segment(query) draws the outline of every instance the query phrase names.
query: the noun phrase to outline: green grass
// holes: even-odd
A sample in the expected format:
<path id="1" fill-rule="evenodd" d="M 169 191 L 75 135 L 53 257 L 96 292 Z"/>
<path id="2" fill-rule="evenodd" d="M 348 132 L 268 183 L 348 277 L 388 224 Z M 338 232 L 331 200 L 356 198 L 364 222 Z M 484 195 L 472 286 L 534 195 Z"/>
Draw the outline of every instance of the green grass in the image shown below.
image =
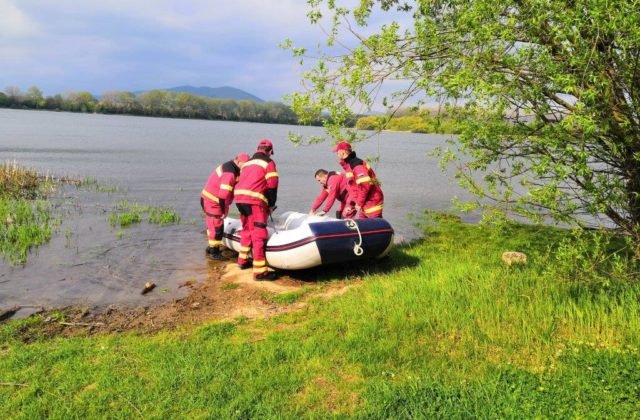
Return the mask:
<path id="1" fill-rule="evenodd" d="M 180 217 L 176 212 L 169 208 L 148 206 L 142 205 L 138 203 L 132 203 L 125 201 L 121 201 L 116 206 L 115 210 L 108 215 L 108 219 L 111 226 L 116 227 L 125 227 L 142 222 L 144 216 L 147 216 L 147 222 L 162 225 L 175 224 L 180 223 Z"/>
<path id="2" fill-rule="evenodd" d="M 609 260 L 599 266 L 595 277 L 609 277 L 607 281 L 585 281 L 590 273 L 579 273 L 557 263 L 573 255 L 562 246 L 571 233 L 548 228 L 506 225 L 495 228 L 460 224 L 455 218 L 435 216 L 425 225 L 425 240 L 394 248 L 390 262 L 328 271 L 352 286 L 347 292 L 331 299 L 310 298 L 302 310 L 266 320 L 211 323 L 150 336 L 131 333 L 84 338 L 40 339 L 26 344 L 21 338 L 33 338 L 44 321 L 37 317 L 0 325 L 0 364 L 0 382 L 20 385 L 0 385 L 0 417 L 11 417 L 116 417 L 305 418 L 345 417 L 388 418 L 636 418 L 640 409 L 640 284 L 631 274 L 638 268 L 628 260 L 626 272 Z M 510 249 L 527 253 L 530 262 L 523 267 L 506 267 L 501 261 L 501 253 Z"/>
<path id="3" fill-rule="evenodd" d="M 53 231 L 59 226 L 59 221 L 51 216 L 51 204 L 46 200 L 46 196 L 54 187 L 53 181 L 48 177 L 42 176 L 32 169 L 22 167 L 14 163 L 0 164 L 0 252 L 11 265 L 25 264 L 30 251 L 35 248 L 49 241 Z"/>
<path id="4" fill-rule="evenodd" d="M 176 224 L 180 223 L 181 218 L 174 210 L 167 208 L 152 208 L 149 215 L 148 222 L 163 225 L 172 224 Z"/>
<path id="5" fill-rule="evenodd" d="M 97 179 L 90 177 L 85 177 L 84 179 L 78 180 L 74 183 L 78 188 L 87 189 L 93 189 L 97 192 L 112 193 L 120 192 L 120 188 L 118 186 L 110 185 L 103 185 L 99 184 Z"/>
<path id="6" fill-rule="evenodd" d="M 294 291 L 290 292 L 280 293 L 263 293 L 262 296 L 265 299 L 271 302 L 279 304 L 291 304 L 296 302 L 302 299 L 305 295 L 311 291 L 311 288 L 306 287 L 299 290 Z"/>
<path id="7" fill-rule="evenodd" d="M 0 197 L 0 253 L 13 264 L 22 264 L 26 263 L 28 255 L 31 249 L 46 243 L 50 240 L 52 232 L 56 229 L 58 222 L 51 217 L 51 206 L 49 202 L 40 200 L 12 199 Z"/>
<path id="8" fill-rule="evenodd" d="M 123 212 L 121 213 L 110 213 L 108 217 L 111 226 L 116 227 L 125 227 L 142 222 L 142 217 L 140 213 L 132 212 Z"/>

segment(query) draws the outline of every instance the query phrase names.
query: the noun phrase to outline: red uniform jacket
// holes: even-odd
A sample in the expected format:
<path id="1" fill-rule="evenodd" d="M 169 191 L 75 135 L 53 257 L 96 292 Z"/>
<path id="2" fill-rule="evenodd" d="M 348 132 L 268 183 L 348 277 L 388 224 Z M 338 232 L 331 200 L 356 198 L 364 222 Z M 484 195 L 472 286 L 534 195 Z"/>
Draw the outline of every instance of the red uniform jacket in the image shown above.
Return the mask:
<path id="1" fill-rule="evenodd" d="M 279 180 L 275 162 L 269 158 L 265 153 L 256 152 L 251 159 L 244 164 L 237 184 L 235 190 L 236 203 L 240 203 L 256 205 L 263 205 L 266 207 L 274 207 L 277 199 L 277 192 Z"/>
<path id="2" fill-rule="evenodd" d="M 332 171 L 328 173 L 326 183 L 312 205 L 311 211 L 315 212 L 322 204 L 327 199 L 323 210 L 326 214 L 330 210 L 337 198 L 339 204 L 338 211 L 342 212 L 346 205 L 348 194 L 348 186 L 347 179 L 344 173 Z"/>
<path id="3" fill-rule="evenodd" d="M 212 172 L 201 194 L 202 198 L 219 204 L 224 211 L 225 216 L 227 214 L 229 205 L 233 202 L 234 196 L 234 189 L 240 173 L 240 168 L 231 160 L 220 165 Z"/>
<path id="4" fill-rule="evenodd" d="M 339 163 L 344 168 L 348 184 L 349 196 L 348 201 L 360 206 L 366 214 L 371 214 L 380 213 L 382 210 L 384 198 L 380 185 L 375 173 L 368 163 L 360 159 L 356 156 L 355 152 L 351 152 L 349 156 Z"/>

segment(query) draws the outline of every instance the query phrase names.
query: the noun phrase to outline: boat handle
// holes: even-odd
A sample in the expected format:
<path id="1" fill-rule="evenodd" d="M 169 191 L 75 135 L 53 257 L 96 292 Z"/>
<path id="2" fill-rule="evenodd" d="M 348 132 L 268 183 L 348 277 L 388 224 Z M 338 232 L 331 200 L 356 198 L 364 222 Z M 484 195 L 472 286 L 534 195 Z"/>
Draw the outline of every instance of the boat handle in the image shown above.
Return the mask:
<path id="1" fill-rule="evenodd" d="M 362 238 L 361 233 L 357 224 L 354 220 L 350 219 L 345 221 L 346 226 L 350 229 L 355 230 L 358 232 L 359 240 L 359 242 L 354 244 L 353 251 L 356 256 L 360 256 L 362 255 L 364 251 L 362 247 L 361 248 L 362 242 Z"/>

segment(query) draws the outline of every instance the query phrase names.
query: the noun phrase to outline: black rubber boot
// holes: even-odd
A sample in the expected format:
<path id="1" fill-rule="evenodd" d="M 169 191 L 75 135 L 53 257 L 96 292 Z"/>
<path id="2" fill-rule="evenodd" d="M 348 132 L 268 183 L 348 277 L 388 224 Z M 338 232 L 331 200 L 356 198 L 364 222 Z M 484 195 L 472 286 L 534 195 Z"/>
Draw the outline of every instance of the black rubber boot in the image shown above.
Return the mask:
<path id="1" fill-rule="evenodd" d="M 207 249 L 207 253 L 208 257 L 214 260 L 223 261 L 227 261 L 228 259 L 227 257 L 223 256 L 219 247 L 208 247 Z"/>
<path id="2" fill-rule="evenodd" d="M 242 270 L 252 268 L 253 264 L 253 260 L 250 259 L 241 264 L 238 264 L 238 267 Z"/>
<path id="3" fill-rule="evenodd" d="M 278 274 L 274 271 L 266 271 L 268 272 L 261 273 L 254 276 L 254 280 L 257 281 L 273 281 L 279 278 Z"/>

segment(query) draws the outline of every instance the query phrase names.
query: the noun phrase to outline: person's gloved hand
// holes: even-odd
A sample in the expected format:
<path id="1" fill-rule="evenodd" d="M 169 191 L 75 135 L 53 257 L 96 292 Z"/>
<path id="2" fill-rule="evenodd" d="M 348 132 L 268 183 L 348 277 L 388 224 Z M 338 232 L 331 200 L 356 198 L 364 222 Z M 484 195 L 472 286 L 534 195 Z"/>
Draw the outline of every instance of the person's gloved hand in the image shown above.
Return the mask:
<path id="1" fill-rule="evenodd" d="M 346 207 L 343 212 L 342 216 L 345 218 L 351 218 L 355 217 L 356 213 L 357 213 L 355 209 L 352 207 Z"/>

